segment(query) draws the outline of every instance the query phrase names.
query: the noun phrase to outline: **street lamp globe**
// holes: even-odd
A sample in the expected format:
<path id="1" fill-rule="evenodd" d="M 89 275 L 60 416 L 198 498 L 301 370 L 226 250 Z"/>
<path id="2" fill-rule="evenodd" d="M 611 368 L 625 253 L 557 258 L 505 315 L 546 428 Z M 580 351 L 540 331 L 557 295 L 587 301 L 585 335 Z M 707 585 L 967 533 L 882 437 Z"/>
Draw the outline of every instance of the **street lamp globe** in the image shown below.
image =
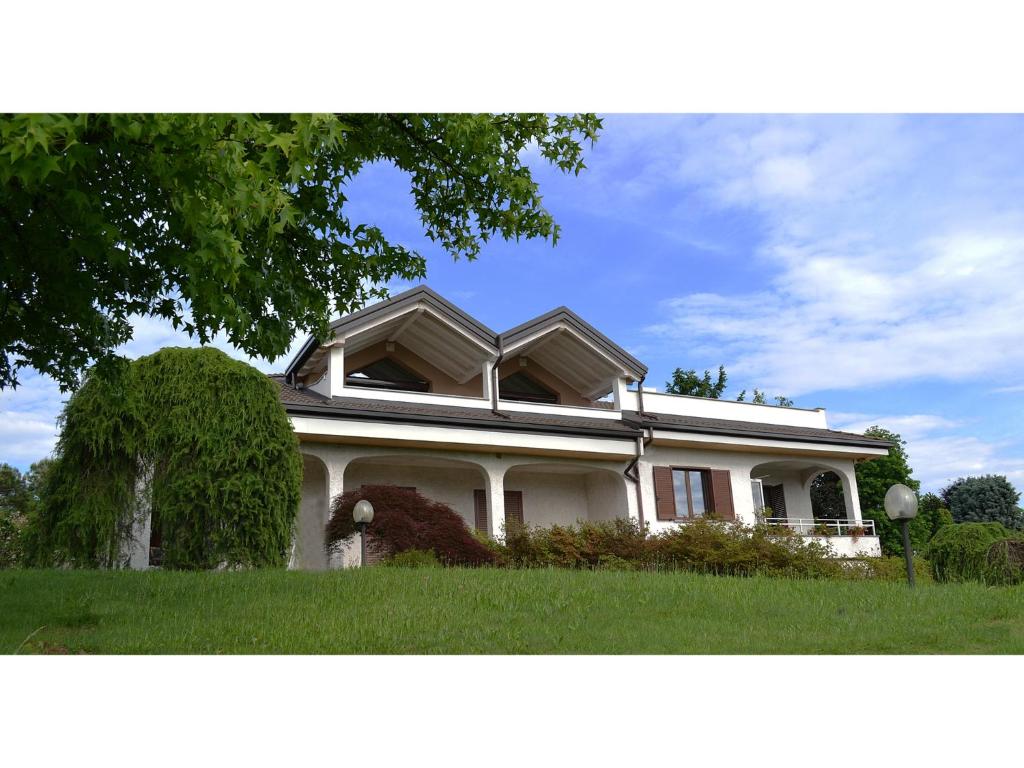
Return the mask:
<path id="1" fill-rule="evenodd" d="M 372 504 L 366 500 L 360 500 L 355 503 L 353 510 L 353 520 L 358 525 L 367 525 L 372 522 L 374 515 L 374 510 Z"/>
<path id="2" fill-rule="evenodd" d="M 903 484 L 895 484 L 887 490 L 884 500 L 884 507 L 887 515 L 892 521 L 910 520 L 916 517 L 918 510 L 918 500 L 914 490 Z"/>

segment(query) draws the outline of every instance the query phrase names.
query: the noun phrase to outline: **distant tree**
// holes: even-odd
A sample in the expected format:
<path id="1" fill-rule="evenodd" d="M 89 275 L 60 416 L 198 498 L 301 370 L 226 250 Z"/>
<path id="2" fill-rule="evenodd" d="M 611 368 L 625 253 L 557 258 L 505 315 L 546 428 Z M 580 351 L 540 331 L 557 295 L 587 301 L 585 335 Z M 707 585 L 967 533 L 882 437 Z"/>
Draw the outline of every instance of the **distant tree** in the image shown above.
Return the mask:
<path id="1" fill-rule="evenodd" d="M 597 139 L 602 121 L 593 114 L 172 114 L 0 114 L 0 389 L 17 385 L 19 368 L 28 367 L 53 376 L 64 389 L 78 387 L 80 373 L 92 361 L 114 363 L 114 349 L 132 338 L 132 316 L 162 316 L 204 342 L 219 332 L 246 354 L 273 359 L 283 355 L 300 329 L 327 337 L 331 315 L 357 309 L 392 279 L 419 280 L 426 274 L 425 257 L 388 238 L 378 226 L 350 218 L 351 179 L 374 162 L 390 163 L 404 174 L 426 236 L 452 257 L 473 259 L 491 238 L 558 240 L 559 230 L 542 197 L 524 149 L 566 174 L 578 174 L 584 167 L 584 146 Z"/>
<path id="2" fill-rule="evenodd" d="M 941 491 L 942 500 L 949 509 L 955 522 L 998 522 L 1011 529 L 1017 530 L 1024 529 L 1024 518 L 1018 505 L 1020 495 L 1006 477 L 1001 475 L 986 475 L 974 477 L 959 478 Z"/>
<path id="3" fill-rule="evenodd" d="M 724 366 L 719 365 L 717 379 L 712 383 L 712 373 L 706 369 L 702 377 L 697 375 L 695 370 L 691 369 L 687 370 L 676 368 L 672 375 L 672 380 L 665 383 L 666 393 L 674 394 L 719 399 L 726 388 L 727 376 Z"/>
<path id="4" fill-rule="evenodd" d="M 676 367 L 672 375 L 672 379 L 665 384 L 665 391 L 670 394 L 683 395 L 716 399 L 721 399 L 726 387 L 728 376 L 724 366 L 720 365 L 718 369 L 717 377 L 713 380 L 711 371 L 705 370 L 702 376 L 698 375 L 694 369 L 684 370 Z M 793 400 L 782 395 L 773 397 L 776 405 L 783 407 L 793 407 Z M 767 404 L 767 396 L 755 387 L 752 402 L 756 404 Z M 744 388 L 737 397 L 736 402 L 744 402 L 747 394 Z"/>
<path id="5" fill-rule="evenodd" d="M 844 493 L 840 479 L 835 472 L 824 472 L 815 477 L 811 486 L 810 493 L 813 517 L 825 519 L 845 519 L 847 515 Z"/>
<path id="6" fill-rule="evenodd" d="M 24 531 L 29 522 L 38 510 L 40 492 L 47 471 L 52 462 L 49 458 L 31 465 L 29 472 L 21 473 L 17 468 L 5 463 L 0 465 L 0 568 L 16 566 L 23 562 L 25 542 Z"/>
<path id="7" fill-rule="evenodd" d="M 884 498 L 887 491 L 893 484 L 904 484 L 918 492 L 921 483 L 913 478 L 905 448 L 906 444 L 899 434 L 878 426 L 871 426 L 864 432 L 865 436 L 886 440 L 893 443 L 886 456 L 857 463 L 855 469 L 858 488 L 858 495 L 863 517 L 873 520 L 884 552 L 888 554 L 898 554 L 902 552 L 902 542 L 900 528 L 889 519 L 884 510 Z"/>
<path id="8" fill-rule="evenodd" d="M 916 549 L 922 548 L 934 535 L 943 526 L 954 522 L 951 512 L 945 505 L 940 497 L 933 493 L 928 493 L 920 497 L 918 514 L 912 523 L 910 531 L 912 543 Z"/>

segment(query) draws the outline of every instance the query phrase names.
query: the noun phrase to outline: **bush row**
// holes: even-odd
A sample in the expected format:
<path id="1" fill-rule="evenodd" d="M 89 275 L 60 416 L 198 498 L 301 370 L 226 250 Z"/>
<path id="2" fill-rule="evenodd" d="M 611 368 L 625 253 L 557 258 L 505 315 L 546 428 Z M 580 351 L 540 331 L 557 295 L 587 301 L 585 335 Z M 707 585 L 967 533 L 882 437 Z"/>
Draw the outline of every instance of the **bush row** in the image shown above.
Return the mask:
<path id="1" fill-rule="evenodd" d="M 971 522 L 942 526 L 929 543 L 928 554 L 936 580 L 944 582 L 974 581 L 992 585 L 1024 584 L 1024 535 L 1009 530 L 999 523 L 991 522 L 983 523 Z"/>

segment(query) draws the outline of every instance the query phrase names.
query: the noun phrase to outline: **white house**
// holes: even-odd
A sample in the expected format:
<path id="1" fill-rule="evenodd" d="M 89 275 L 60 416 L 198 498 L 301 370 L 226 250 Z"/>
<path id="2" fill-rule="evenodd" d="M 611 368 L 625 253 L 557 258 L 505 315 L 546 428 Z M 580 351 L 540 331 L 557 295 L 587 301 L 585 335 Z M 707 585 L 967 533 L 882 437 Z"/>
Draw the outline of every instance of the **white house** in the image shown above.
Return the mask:
<path id="1" fill-rule="evenodd" d="M 303 489 L 292 566 L 313 569 L 329 567 L 323 541 L 331 497 L 366 484 L 404 485 L 451 506 L 472 526 L 499 537 L 505 520 L 513 518 L 540 525 L 631 516 L 655 531 L 705 515 L 754 523 L 764 506 L 772 508 L 771 524 L 787 525 L 808 536 L 829 529 L 827 540 L 838 555 L 881 553 L 871 522 L 861 520 L 854 463 L 887 454 L 888 442 L 828 429 L 825 412 L 655 393 L 643 390 L 646 366 L 567 308 L 559 308 L 498 334 L 423 285 L 344 317 L 332 325 L 333 337 L 323 345 L 310 338 L 278 381 L 282 402 L 299 437 L 304 461 Z M 845 520 L 813 520 L 809 488 L 816 476 L 830 470 L 841 478 L 846 506 Z M 342 559 L 359 557 L 352 548 Z"/>

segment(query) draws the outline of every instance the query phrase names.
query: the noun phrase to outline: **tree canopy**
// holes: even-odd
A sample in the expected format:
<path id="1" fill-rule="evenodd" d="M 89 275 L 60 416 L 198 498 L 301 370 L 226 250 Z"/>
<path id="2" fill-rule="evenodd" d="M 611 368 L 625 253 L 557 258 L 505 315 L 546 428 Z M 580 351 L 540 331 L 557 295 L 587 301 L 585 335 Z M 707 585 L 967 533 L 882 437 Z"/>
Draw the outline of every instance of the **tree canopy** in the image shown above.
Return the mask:
<path id="1" fill-rule="evenodd" d="M 332 313 L 344 313 L 385 292 L 381 286 L 394 278 L 414 280 L 425 276 L 424 256 L 386 238 L 380 228 L 348 218 L 346 186 L 367 163 L 386 161 L 407 173 L 426 236 L 454 257 L 475 258 L 490 237 L 558 239 L 559 229 L 546 209 L 523 153 L 533 152 L 565 173 L 581 172 L 585 142 L 596 140 L 602 122 L 593 115 L 492 114 L 330 114 L 324 115 L 204 114 L 38 114 L 0 117 L 0 377 L 0 388 L 17 385 L 19 368 L 29 367 L 52 376 L 65 388 L 77 386 L 79 374 L 92 360 L 107 366 L 115 348 L 131 338 L 133 315 L 164 317 L 204 342 L 222 330 L 233 345 L 251 355 L 273 359 L 284 354 L 300 329 L 326 338 Z"/>
<path id="2" fill-rule="evenodd" d="M 133 529 L 149 512 L 163 552 L 163 565 L 174 568 L 208 568 L 223 565 L 278 566 L 286 563 L 301 492 L 302 468 L 297 439 L 279 400 L 277 386 L 264 374 L 214 348 L 166 348 L 154 354 L 98 372 L 90 372 L 60 416 L 61 434 L 44 487 L 41 510 L 29 526 L 28 549 L 33 564 L 63 563 L 91 567 L 121 565 L 133 538 Z"/>
<path id="3" fill-rule="evenodd" d="M 705 370 L 702 376 L 698 375 L 695 369 L 684 370 L 680 368 L 673 370 L 672 379 L 665 384 L 665 393 L 716 399 L 720 399 L 725 392 L 728 376 L 724 366 L 720 365 L 713 381 L 711 370 Z M 751 402 L 757 404 L 768 404 L 768 399 L 764 392 L 755 387 Z M 773 398 L 776 405 L 783 407 L 793 407 L 793 399 L 780 395 Z M 736 398 L 737 403 L 746 401 L 747 393 L 744 388 Z"/>
<path id="4" fill-rule="evenodd" d="M 1006 477 L 1001 475 L 987 475 L 973 477 L 959 478 L 941 491 L 942 499 L 951 511 L 954 521 L 958 523 L 973 522 L 998 522 L 1010 529 L 1024 529 L 1024 512 L 1018 506 L 1020 495 Z"/>

